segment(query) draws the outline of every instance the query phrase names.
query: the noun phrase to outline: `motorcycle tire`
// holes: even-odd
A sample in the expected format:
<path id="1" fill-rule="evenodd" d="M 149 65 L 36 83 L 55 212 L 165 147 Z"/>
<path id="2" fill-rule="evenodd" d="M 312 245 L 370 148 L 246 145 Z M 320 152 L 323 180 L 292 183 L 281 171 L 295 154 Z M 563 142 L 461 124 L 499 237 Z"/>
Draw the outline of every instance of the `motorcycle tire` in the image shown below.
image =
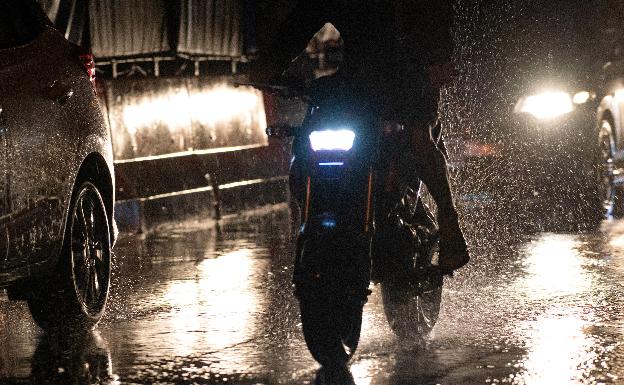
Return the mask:
<path id="1" fill-rule="evenodd" d="M 370 243 L 362 242 L 355 242 L 347 235 L 334 234 L 333 236 L 303 241 L 297 257 L 295 279 L 296 294 L 299 300 L 302 328 L 307 346 L 314 359 L 324 366 L 338 366 L 346 364 L 356 351 L 359 341 L 361 328 L 363 307 L 366 302 L 370 277 Z M 351 239 L 349 243 L 344 241 Z"/>
<path id="2" fill-rule="evenodd" d="M 431 331 L 437 320 L 441 305 L 442 286 L 433 287 L 429 290 L 423 291 L 406 282 L 402 282 L 398 281 L 387 281 L 381 283 L 382 300 L 386 317 L 392 330 L 400 339 L 414 342 L 418 342 L 425 338 Z"/>
<path id="3" fill-rule="evenodd" d="M 430 333 L 436 322 L 440 311 L 443 279 L 441 275 L 431 268 L 431 262 L 435 257 L 438 247 L 436 245 L 421 253 L 426 253 L 427 257 L 419 260 L 416 253 L 400 253 L 401 247 L 394 250 L 396 254 L 387 276 L 381 283 L 382 301 L 386 317 L 392 330 L 401 340 L 416 343 L 420 342 Z"/>
<path id="4" fill-rule="evenodd" d="M 402 341 L 411 344 L 418 344 L 427 336 L 437 321 L 442 299 L 442 275 L 432 268 L 432 263 L 438 250 L 437 240 L 431 239 L 429 233 L 425 233 L 414 226 L 403 223 L 398 226 L 388 223 L 379 227 L 380 235 L 375 251 L 383 258 L 384 273 L 380 282 L 381 286 L 381 296 L 385 314 L 391 329 Z"/>
<path id="5" fill-rule="evenodd" d="M 319 297 L 308 296 L 299 298 L 303 333 L 308 349 L 315 360 L 325 367 L 345 365 L 356 351 L 360 337 L 363 308 L 362 300 L 352 299 L 345 299 L 345 301 L 329 301 Z"/>

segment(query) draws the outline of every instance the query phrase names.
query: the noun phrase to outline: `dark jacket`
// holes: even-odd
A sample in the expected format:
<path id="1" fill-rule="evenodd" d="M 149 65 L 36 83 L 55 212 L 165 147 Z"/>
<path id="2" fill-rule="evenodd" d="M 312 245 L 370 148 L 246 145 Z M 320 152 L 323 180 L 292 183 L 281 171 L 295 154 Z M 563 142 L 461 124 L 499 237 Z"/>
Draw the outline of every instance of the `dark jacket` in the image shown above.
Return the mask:
<path id="1" fill-rule="evenodd" d="M 453 47 L 451 32 L 452 18 L 451 0 L 300 0 L 279 28 L 275 38 L 262 54 L 268 60 L 283 68 L 304 49 L 311 38 L 326 22 L 332 23 L 338 30 L 344 42 L 344 60 L 341 71 L 353 80 L 354 84 L 371 97 L 377 99 L 384 113 L 395 115 L 412 114 L 414 109 L 418 109 L 427 83 L 425 67 L 429 64 L 449 60 Z"/>

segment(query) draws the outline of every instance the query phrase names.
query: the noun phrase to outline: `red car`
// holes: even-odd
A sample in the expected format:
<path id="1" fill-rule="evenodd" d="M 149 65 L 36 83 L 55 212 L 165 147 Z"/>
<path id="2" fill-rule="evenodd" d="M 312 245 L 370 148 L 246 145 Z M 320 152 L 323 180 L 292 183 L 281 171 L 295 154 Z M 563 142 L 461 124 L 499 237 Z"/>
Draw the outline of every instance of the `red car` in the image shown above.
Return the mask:
<path id="1" fill-rule="evenodd" d="M 67 40 L 55 29 L 34 0 L 0 0 L 0 289 L 6 287 L 9 299 L 27 301 L 34 319 L 45 330 L 64 328 L 93 328 L 102 316 L 109 291 L 112 245 L 115 237 L 113 212 L 114 188 L 111 138 L 99 108 L 94 86 L 95 69 L 92 57 Z"/>

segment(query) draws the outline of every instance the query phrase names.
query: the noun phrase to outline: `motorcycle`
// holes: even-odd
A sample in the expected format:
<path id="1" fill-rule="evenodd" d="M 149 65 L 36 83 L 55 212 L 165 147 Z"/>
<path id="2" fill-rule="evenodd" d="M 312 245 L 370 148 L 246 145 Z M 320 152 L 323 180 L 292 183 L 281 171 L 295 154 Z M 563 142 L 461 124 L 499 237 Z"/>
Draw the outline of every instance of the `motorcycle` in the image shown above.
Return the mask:
<path id="1" fill-rule="evenodd" d="M 426 337 L 436 322 L 440 308 L 443 276 L 436 268 L 437 227 L 433 218 L 421 201 L 421 181 L 397 177 L 397 145 L 406 138 L 402 126 L 384 124 L 374 110 L 337 74 L 317 79 L 302 92 L 294 92 L 288 88 L 255 85 L 260 89 L 291 97 L 303 97 L 309 105 L 301 127 L 275 126 L 267 128 L 267 135 L 278 138 L 293 137 L 293 157 L 289 178 L 291 192 L 301 208 L 301 224 L 297 240 L 293 280 L 299 304 L 303 332 L 307 346 L 313 357 L 323 366 L 346 364 L 356 350 L 360 337 L 363 309 L 370 292 L 371 273 L 374 282 L 380 283 L 385 315 L 394 333 L 402 339 L 415 342 Z"/>

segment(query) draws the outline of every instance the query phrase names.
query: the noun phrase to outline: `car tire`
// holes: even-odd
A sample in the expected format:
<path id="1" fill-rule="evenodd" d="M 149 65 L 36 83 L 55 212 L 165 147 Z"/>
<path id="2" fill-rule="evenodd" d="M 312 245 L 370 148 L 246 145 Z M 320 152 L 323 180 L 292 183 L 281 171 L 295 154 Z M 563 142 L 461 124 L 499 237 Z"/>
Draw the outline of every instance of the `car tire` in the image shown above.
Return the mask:
<path id="1" fill-rule="evenodd" d="M 616 149 L 612 123 L 610 119 L 605 118 L 600 121 L 598 136 L 598 140 L 592 139 L 596 145 L 593 149 L 593 155 L 590 160 L 591 164 L 590 171 L 585 179 L 585 197 L 584 202 L 580 202 L 580 212 L 579 219 L 588 229 L 594 229 L 598 228 L 603 220 L 611 218 L 618 213 L 617 202 L 617 191 L 614 182 L 614 177 L 615 165 L 614 160 Z"/>
<path id="2" fill-rule="evenodd" d="M 111 255 L 110 229 L 106 209 L 99 191 L 95 184 L 84 180 L 74 192 L 69 211 L 62 252 L 55 272 L 41 280 L 28 300 L 28 305 L 34 320 L 41 328 L 48 332 L 71 330 L 92 330 L 103 315 L 110 287 Z"/>

